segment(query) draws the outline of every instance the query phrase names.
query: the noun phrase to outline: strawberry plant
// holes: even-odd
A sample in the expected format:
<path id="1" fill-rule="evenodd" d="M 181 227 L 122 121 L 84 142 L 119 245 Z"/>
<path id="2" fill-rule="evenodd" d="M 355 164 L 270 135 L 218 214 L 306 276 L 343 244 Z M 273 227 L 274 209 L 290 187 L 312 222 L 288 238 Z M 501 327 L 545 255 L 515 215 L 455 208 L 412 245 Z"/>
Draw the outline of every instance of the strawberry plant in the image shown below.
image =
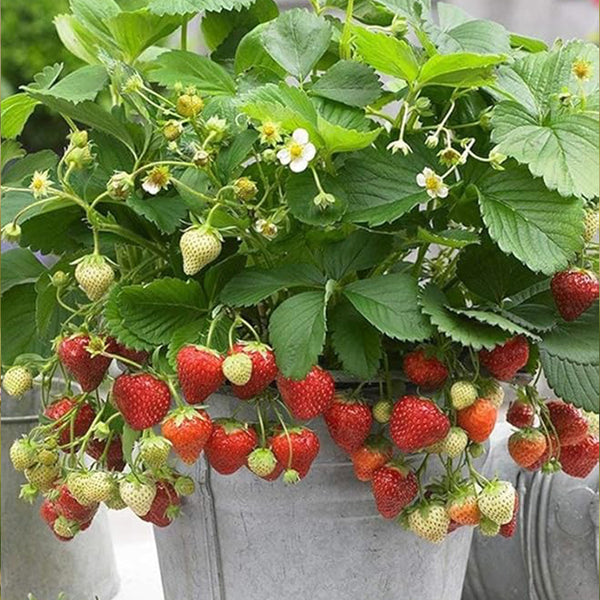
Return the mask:
<path id="1" fill-rule="evenodd" d="M 2 256 L 4 390 L 15 396 L 40 387 L 42 402 L 40 424 L 12 447 L 11 459 L 28 480 L 21 493 L 28 501 L 43 493 L 42 516 L 60 540 L 68 540 L 88 526 L 100 502 L 165 527 L 186 507 L 180 497 L 194 492 L 193 481 L 175 470 L 176 455 L 189 464 L 204 455 L 214 470 L 227 476 L 245 468 L 261 479 L 297 483 L 306 478 L 323 442 L 306 421 L 323 417 L 334 442 L 347 454 L 359 479 L 372 486 L 375 505 L 385 518 L 396 518 L 423 538 L 438 543 L 460 525 L 478 525 L 484 535 L 513 535 L 518 500 L 510 483 L 486 480 L 473 465 L 494 427 L 505 394 L 499 380 L 518 391 L 508 420 L 519 429 L 510 440 L 511 453 L 524 468 L 586 476 L 598 461 L 598 243 L 598 55 L 595 46 L 579 41 L 544 44 L 440 2 L 434 18 L 427 0 L 351 0 L 280 12 L 273 0 L 151 0 L 129 3 L 71 0 L 71 13 L 57 19 L 58 32 L 67 48 L 86 64 L 64 77 L 61 63 L 48 66 L 2 106 L 2 230 L 4 239 L 20 245 Z M 61 115 L 71 130 L 61 155 L 48 150 L 24 156 L 17 137 L 39 104 Z M 188 50 L 188 22 L 200 11 L 207 56 Z M 211 402 L 221 390 L 237 401 L 239 413 L 211 418 Z M 559 400 L 541 398 L 536 386 L 543 375 Z M 49 268 L 37 261 L 35 252 L 57 257 Z M 431 477 L 432 462 L 442 463 L 444 476 Z M 154 46 L 166 37 L 175 49 Z"/>

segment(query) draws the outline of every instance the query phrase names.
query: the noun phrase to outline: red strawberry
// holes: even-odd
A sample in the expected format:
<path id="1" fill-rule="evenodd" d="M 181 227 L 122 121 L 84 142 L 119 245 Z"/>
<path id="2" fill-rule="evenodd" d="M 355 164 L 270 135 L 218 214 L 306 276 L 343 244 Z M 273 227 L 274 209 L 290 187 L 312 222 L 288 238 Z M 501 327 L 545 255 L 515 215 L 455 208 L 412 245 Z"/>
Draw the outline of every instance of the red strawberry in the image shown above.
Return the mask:
<path id="1" fill-rule="evenodd" d="M 576 444 L 563 447 L 561 447 L 560 457 L 560 461 L 563 471 L 572 477 L 583 478 L 587 477 L 592 471 L 598 463 L 600 446 L 598 438 L 592 435 L 588 435 L 585 439 Z"/>
<path id="2" fill-rule="evenodd" d="M 245 465 L 248 454 L 257 446 L 258 437 L 254 429 L 248 425 L 231 419 L 219 419 L 214 422 L 212 433 L 204 448 L 208 460 L 211 466 L 218 472 L 225 475 L 233 473 Z"/>
<path id="3" fill-rule="evenodd" d="M 477 495 L 471 490 L 465 488 L 458 491 L 450 496 L 446 505 L 446 509 L 451 521 L 460 525 L 471 526 L 478 525 L 481 520 L 481 515 L 477 501 Z"/>
<path id="4" fill-rule="evenodd" d="M 119 342 L 114 338 L 107 338 L 107 347 L 109 352 L 141 365 L 145 364 L 149 357 L 149 353 L 143 350 L 137 350 L 130 348 Z"/>
<path id="5" fill-rule="evenodd" d="M 201 404 L 224 383 L 224 376 L 222 372 L 223 357 L 215 351 L 211 349 L 189 345 L 182 348 L 177 355 L 177 371 L 184 397 L 189 404 Z"/>
<path id="6" fill-rule="evenodd" d="M 356 477 L 361 481 L 371 481 L 373 477 L 374 472 L 385 465 L 392 458 L 393 452 L 392 444 L 386 439 L 380 436 L 372 436 L 368 438 L 363 446 L 355 450 L 351 455 L 352 460 Z"/>
<path id="7" fill-rule="evenodd" d="M 440 360 L 433 356 L 428 357 L 424 350 L 419 349 L 409 353 L 404 357 L 403 364 L 403 370 L 410 381 L 416 385 L 426 390 L 431 390 L 441 387 L 447 379 L 449 373 L 447 368 Z"/>
<path id="8" fill-rule="evenodd" d="M 501 381 L 508 381 L 512 380 L 518 371 L 526 365 L 529 359 L 529 346 L 525 337 L 521 336 L 517 336 L 510 339 L 502 345 L 498 345 L 492 351 L 484 350 L 479 351 L 479 357 L 482 365 L 485 366 L 492 376 Z"/>
<path id="9" fill-rule="evenodd" d="M 41 518 L 45 521 L 53 533 L 60 541 L 69 541 L 74 537 L 72 536 L 68 537 L 57 534 L 54 530 L 54 524 L 60 515 L 57 513 L 55 503 L 48 499 L 44 499 L 40 507 L 40 514 Z"/>
<path id="10" fill-rule="evenodd" d="M 506 421 L 516 427 L 521 428 L 531 427 L 533 425 L 535 417 L 535 411 L 532 405 L 526 401 L 517 400 L 510 403 L 506 416 Z"/>
<path id="11" fill-rule="evenodd" d="M 275 379 L 278 372 L 274 354 L 271 348 L 264 344 L 254 342 L 250 343 L 238 343 L 233 346 L 229 353 L 229 355 L 241 352 L 246 354 L 252 359 L 252 374 L 250 380 L 245 385 L 238 385 L 232 384 L 232 390 L 235 396 L 241 399 L 246 400 L 251 398 L 263 392 Z"/>
<path id="12" fill-rule="evenodd" d="M 172 443 L 174 450 L 185 464 L 193 464 L 199 457 L 211 435 L 213 427 L 211 419 L 206 411 L 189 407 L 176 408 L 162 423 L 162 435 Z"/>
<path id="13" fill-rule="evenodd" d="M 284 377 L 281 373 L 277 376 L 277 385 L 283 400 L 293 416 L 297 419 L 304 420 L 311 419 L 323 413 L 333 400 L 335 390 L 334 381 L 331 375 L 326 371 L 315 365 L 303 380 L 295 380 Z"/>
<path id="14" fill-rule="evenodd" d="M 395 518 L 402 510 L 414 500 L 418 493 L 418 486 L 416 477 L 414 473 L 400 462 L 392 461 L 375 471 L 372 480 L 372 489 L 378 511 L 384 518 L 389 519 Z"/>
<path id="15" fill-rule="evenodd" d="M 542 467 L 547 463 L 558 457 L 559 449 L 559 442 L 554 434 L 550 434 L 549 436 L 546 436 L 546 449 L 542 456 L 536 461 L 527 467 L 526 466 L 527 470 L 532 471 L 536 471 Z"/>
<path id="16" fill-rule="evenodd" d="M 111 362 L 110 358 L 101 355 L 93 356 L 87 350 L 90 340 L 89 336 L 80 334 L 63 339 L 60 343 L 58 349 L 58 355 L 61 362 L 79 384 L 84 392 L 90 392 L 97 388 L 103 380 Z"/>
<path id="17" fill-rule="evenodd" d="M 299 427 L 288 428 L 287 433 L 283 431 L 273 436 L 271 444 L 272 449 L 278 461 L 286 471 L 286 474 L 293 473 L 297 474 L 297 478 L 303 479 L 307 475 L 314 460 L 318 454 L 320 449 L 320 444 L 318 436 L 308 428 L 299 426 Z M 289 478 L 293 481 L 293 477 Z"/>
<path id="18" fill-rule="evenodd" d="M 546 406 L 549 412 L 549 418 L 558 437 L 561 447 L 579 443 L 588 435 L 588 422 L 583 415 L 581 410 L 570 404 L 557 400 L 546 402 Z"/>
<path id="19" fill-rule="evenodd" d="M 120 436 L 114 436 L 111 440 L 106 456 L 106 467 L 110 470 L 121 471 L 125 468 L 125 464 L 123 453 L 122 444 Z M 106 440 L 92 439 L 88 444 L 86 451 L 87 454 L 96 460 L 100 459 L 104 452 L 106 447 Z"/>
<path id="20" fill-rule="evenodd" d="M 491 401 L 485 398 L 479 398 L 474 404 L 457 412 L 457 422 L 460 427 L 466 431 L 472 441 L 479 443 L 486 441 L 489 437 L 495 426 L 497 417 L 497 410 Z"/>
<path id="21" fill-rule="evenodd" d="M 122 374 L 115 380 L 112 390 L 112 397 L 117 407 L 122 414 L 124 419 L 132 429 L 141 430 L 149 428 L 161 422 L 168 412 L 171 400 L 170 390 L 166 383 L 147 373 L 140 373 L 136 374 Z"/>
<path id="22" fill-rule="evenodd" d="M 513 433 L 508 440 L 508 446 L 509 454 L 518 465 L 525 468 L 529 467 L 538 461 L 544 454 L 547 448 L 547 441 L 545 436 L 541 431 L 534 429 L 525 429 L 520 431 Z"/>
<path id="23" fill-rule="evenodd" d="M 515 491 L 514 508 L 513 515 L 511 521 L 505 524 L 500 526 L 499 534 L 506 538 L 510 538 L 513 537 L 516 530 L 518 514 L 519 506 L 519 495 L 517 491 Z"/>
<path id="24" fill-rule="evenodd" d="M 169 525 L 179 512 L 181 502 L 180 498 L 172 484 L 167 481 L 156 481 L 156 493 L 150 509 L 148 513 L 140 517 L 143 520 L 151 523 L 158 527 L 165 527 Z"/>
<path id="25" fill-rule="evenodd" d="M 54 505 L 57 513 L 68 519 L 82 523 L 86 522 L 93 518 L 98 508 L 98 503 L 94 503 L 88 506 L 83 505 L 74 498 L 66 484 L 59 486 L 59 493 Z"/>
<path id="26" fill-rule="evenodd" d="M 393 441 L 402 452 L 413 452 L 432 445 L 445 438 L 450 428 L 450 422 L 448 418 L 438 407 L 435 403 L 425 398 L 407 395 L 402 397 L 395 405 L 390 420 L 390 433 Z"/>
<path id="27" fill-rule="evenodd" d="M 555 274 L 551 282 L 551 289 L 558 310 L 565 321 L 572 321 L 576 319 L 592 305 L 599 298 L 599 283 L 597 278 L 592 272 L 581 269 L 572 268 Z"/>
<path id="28" fill-rule="evenodd" d="M 340 395 L 336 395 L 332 404 L 324 411 L 324 418 L 330 434 L 335 443 L 346 452 L 351 453 L 362 445 L 368 436 L 370 431 L 373 419 L 370 407 L 360 400 L 347 397 Z"/>
<path id="29" fill-rule="evenodd" d="M 71 443 L 71 431 L 73 432 L 73 440 L 80 438 L 87 433 L 96 416 L 95 410 L 90 404 L 85 401 L 81 402 L 74 398 L 64 397 L 45 408 L 44 414 L 47 418 L 53 421 L 60 421 L 56 426 L 61 430 L 58 437 L 60 445 L 65 445 Z M 73 428 L 71 429 L 71 415 L 74 415 Z M 65 417 L 68 412 L 69 416 Z"/>

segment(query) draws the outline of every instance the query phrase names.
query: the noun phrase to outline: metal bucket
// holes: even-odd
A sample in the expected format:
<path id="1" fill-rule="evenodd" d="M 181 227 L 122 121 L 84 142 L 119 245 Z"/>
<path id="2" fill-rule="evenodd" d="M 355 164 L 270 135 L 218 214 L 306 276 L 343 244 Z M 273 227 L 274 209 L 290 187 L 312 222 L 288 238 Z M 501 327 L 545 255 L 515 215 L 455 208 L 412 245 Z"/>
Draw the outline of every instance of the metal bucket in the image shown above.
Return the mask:
<path id="1" fill-rule="evenodd" d="M 570 477 L 562 473 L 551 476 L 520 471 L 508 454 L 506 446 L 511 429 L 507 423 L 498 428 L 487 468 L 487 475 L 496 474 L 513 482 L 519 491 L 521 503 L 517 532 L 512 539 L 476 537 L 473 542 L 465 583 L 463 600 L 584 600 L 593 600 L 599 597 L 598 528 L 599 495 L 598 490 L 599 473 L 597 468 L 584 480 Z"/>
<path id="2" fill-rule="evenodd" d="M 350 461 L 332 442 L 320 418 L 310 425 L 321 438 L 321 450 L 307 478 L 296 486 L 285 486 L 281 480 L 270 483 L 260 480 L 244 468 L 229 477 L 212 472 L 203 458 L 188 471 L 199 484 L 195 495 L 185 500 L 182 516 L 166 529 L 154 529 L 166 600 L 386 600 L 456 600 L 460 598 L 472 534 L 467 528 L 454 532 L 441 546 L 432 545 L 379 516 L 375 508 L 369 485 L 356 480 Z M 223 395 L 213 397 L 212 407 L 219 407 L 240 402 Z"/>
<path id="3" fill-rule="evenodd" d="M 25 482 L 22 474 L 15 471 L 10 463 L 9 450 L 14 440 L 30 430 L 39 421 L 36 415 L 39 405 L 39 395 L 34 391 L 20 399 L 14 398 L 3 392 L 2 401 L 1 432 L 1 546 L 2 600 L 24 600 L 30 592 L 41 600 L 54 600 L 63 591 L 67 600 L 93 600 L 96 596 L 101 600 L 109 600 L 115 596 L 119 587 L 119 583 L 106 514 L 100 511 L 95 518 L 92 526 L 68 543 L 58 541 L 38 514 L 39 500 L 33 507 L 18 499 L 20 485 Z"/>

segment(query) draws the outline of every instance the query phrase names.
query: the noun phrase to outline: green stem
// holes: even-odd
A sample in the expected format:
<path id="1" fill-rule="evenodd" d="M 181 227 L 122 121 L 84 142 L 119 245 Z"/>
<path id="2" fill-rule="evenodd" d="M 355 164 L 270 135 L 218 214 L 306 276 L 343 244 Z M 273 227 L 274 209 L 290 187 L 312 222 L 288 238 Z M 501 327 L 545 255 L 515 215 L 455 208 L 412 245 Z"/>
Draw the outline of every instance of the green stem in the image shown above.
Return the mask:
<path id="1" fill-rule="evenodd" d="M 108 224 L 103 224 L 97 229 L 100 231 L 110 232 L 139 245 L 151 251 L 162 258 L 168 261 L 168 254 L 160 246 L 133 232 L 119 225 L 107 223 Z"/>
<path id="2" fill-rule="evenodd" d="M 181 32 L 180 49 L 186 51 L 188 43 L 188 17 L 183 17 L 181 28 Z"/>
<path id="3" fill-rule="evenodd" d="M 347 0 L 347 5 L 346 10 L 345 21 L 341 37 L 340 36 L 339 53 L 341 59 L 351 59 L 351 49 L 350 45 L 351 37 L 351 29 L 354 6 L 354 0 Z"/>

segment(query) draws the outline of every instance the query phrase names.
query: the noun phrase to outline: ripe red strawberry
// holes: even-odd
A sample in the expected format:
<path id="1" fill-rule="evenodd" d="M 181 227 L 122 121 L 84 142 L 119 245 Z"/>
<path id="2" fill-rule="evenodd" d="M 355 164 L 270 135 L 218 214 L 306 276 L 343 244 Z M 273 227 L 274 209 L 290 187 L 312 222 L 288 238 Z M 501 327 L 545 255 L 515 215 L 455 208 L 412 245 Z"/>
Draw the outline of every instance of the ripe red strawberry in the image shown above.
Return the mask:
<path id="1" fill-rule="evenodd" d="M 250 343 L 238 343 L 233 346 L 229 353 L 232 354 L 241 352 L 246 354 L 252 359 L 252 374 L 250 380 L 245 385 L 238 385 L 232 384 L 232 390 L 235 396 L 241 399 L 246 400 L 251 398 L 263 392 L 275 379 L 278 372 L 274 354 L 271 348 L 264 344 L 254 342 Z"/>
<path id="2" fill-rule="evenodd" d="M 86 401 L 80 402 L 76 398 L 64 397 L 45 408 L 44 414 L 47 418 L 53 421 L 59 421 L 56 426 L 60 431 L 58 436 L 59 444 L 63 446 L 71 442 L 71 430 L 73 433 L 73 440 L 84 436 L 88 431 L 96 416 L 94 408 Z M 70 422 L 73 414 L 74 415 L 73 428 L 71 429 Z"/>
<path id="3" fill-rule="evenodd" d="M 293 416 L 297 419 L 304 420 L 311 419 L 323 413 L 333 400 L 335 390 L 334 381 L 331 375 L 326 371 L 315 365 L 303 380 L 295 380 L 284 377 L 281 373 L 277 376 L 277 385 L 283 400 Z"/>
<path id="4" fill-rule="evenodd" d="M 588 422 L 581 410 L 570 404 L 557 400 L 546 402 L 546 407 L 548 411 L 549 418 L 558 437 L 561 447 L 579 443 L 588 435 Z"/>
<path id="5" fill-rule="evenodd" d="M 529 428 L 513 433 L 508 440 L 508 446 L 509 454 L 519 466 L 526 468 L 537 462 L 544 454 L 547 448 L 547 441 L 545 435 L 539 430 Z"/>
<path id="6" fill-rule="evenodd" d="M 460 427 L 466 431 L 472 441 L 477 443 L 481 443 L 487 440 L 493 430 L 496 423 L 497 415 L 497 410 L 491 401 L 485 398 L 479 398 L 474 404 L 457 412 L 457 422 Z"/>
<path id="7" fill-rule="evenodd" d="M 193 464 L 199 457 L 211 435 L 213 427 L 211 419 L 206 411 L 189 407 L 180 407 L 171 412 L 163 422 L 162 427 L 162 435 L 172 443 L 174 450 L 185 464 Z"/>
<path id="8" fill-rule="evenodd" d="M 324 411 L 324 419 L 330 434 L 335 443 L 347 453 L 351 453 L 362 445 L 368 436 L 370 431 L 373 419 L 371 410 L 363 401 L 340 395 L 335 395 L 333 403 Z"/>
<path id="9" fill-rule="evenodd" d="M 424 350 L 420 349 L 408 353 L 404 358 L 403 363 L 403 370 L 410 381 L 416 385 L 426 390 L 431 390 L 441 387 L 447 379 L 449 373 L 447 368 L 440 360 L 433 356 L 428 357 Z"/>
<path id="10" fill-rule="evenodd" d="M 402 510 L 414 500 L 418 493 L 418 486 L 415 474 L 407 467 L 400 462 L 396 461 L 391 461 L 382 467 L 376 470 L 372 479 L 372 490 L 375 500 L 377 509 L 382 516 L 387 519 L 395 518 Z"/>
<path id="11" fill-rule="evenodd" d="M 117 471 L 122 471 L 125 467 L 122 444 L 120 436 L 115 436 L 111 439 L 106 456 L 106 469 Z M 103 454 L 106 448 L 106 440 L 101 440 L 93 438 L 88 444 L 86 451 L 87 454 L 96 460 L 99 460 Z"/>
<path id="12" fill-rule="evenodd" d="M 576 319 L 592 305 L 599 298 L 599 282 L 595 275 L 591 272 L 583 269 L 572 268 L 555 274 L 551 282 L 551 289 L 558 310 L 565 321 L 572 321 Z"/>
<path id="13" fill-rule="evenodd" d="M 385 465 L 392 458 L 393 452 L 392 444 L 385 438 L 381 436 L 372 436 L 366 440 L 364 445 L 353 452 L 351 456 L 356 477 L 361 481 L 371 481 L 373 477 L 374 472 Z"/>
<path id="14" fill-rule="evenodd" d="M 559 453 L 559 448 L 560 448 L 558 440 L 554 434 L 550 434 L 549 436 L 546 436 L 546 448 L 544 452 L 540 458 L 526 468 L 530 471 L 536 471 L 541 468 L 547 463 L 557 458 Z"/>
<path id="15" fill-rule="evenodd" d="M 42 520 L 52 528 L 53 525 L 59 515 L 56 509 L 55 503 L 47 498 L 45 498 L 42 502 L 39 510 Z"/>
<path id="16" fill-rule="evenodd" d="M 84 392 L 90 392 L 97 388 L 103 380 L 111 362 L 110 358 L 101 355 L 93 356 L 87 350 L 90 340 L 88 335 L 78 334 L 62 340 L 58 347 L 58 355 L 61 362 L 79 384 Z"/>
<path id="17" fill-rule="evenodd" d="M 531 427 L 533 425 L 535 417 L 535 411 L 532 405 L 526 401 L 516 400 L 510 403 L 506 416 L 506 421 L 516 427 L 521 428 Z"/>
<path id="18" fill-rule="evenodd" d="M 132 429 L 141 430 L 151 427 L 161 422 L 168 412 L 171 400 L 170 390 L 166 383 L 147 373 L 140 373 L 136 374 L 122 374 L 115 380 L 112 390 L 112 397 L 117 407 L 122 414 L 124 419 Z"/>
<path id="19" fill-rule="evenodd" d="M 87 506 L 80 503 L 74 497 L 66 484 L 62 484 L 59 488 L 57 497 L 54 503 L 56 512 L 68 519 L 81 523 L 86 522 L 94 517 L 99 505 L 95 502 Z"/>
<path id="20" fill-rule="evenodd" d="M 212 433 L 204 448 L 208 460 L 211 466 L 218 472 L 225 475 L 233 473 L 246 464 L 247 457 L 258 444 L 258 437 L 254 429 L 247 424 L 241 423 L 232 419 L 218 419 L 213 424 Z"/>
<path id="21" fill-rule="evenodd" d="M 521 336 L 516 336 L 501 345 L 496 346 L 492 351 L 480 350 L 479 355 L 481 364 L 486 367 L 492 376 L 501 381 L 508 381 L 512 380 L 518 371 L 526 365 L 529 359 L 529 346 L 525 337 Z"/>
<path id="22" fill-rule="evenodd" d="M 172 520 L 178 515 L 181 502 L 180 498 L 172 484 L 167 481 L 156 481 L 156 493 L 150 509 L 147 514 L 140 517 L 143 520 L 151 523 L 158 527 L 165 527 L 171 524 Z"/>
<path id="23" fill-rule="evenodd" d="M 320 444 L 318 436 L 307 427 L 298 427 L 288 428 L 287 433 L 283 431 L 273 436 L 271 444 L 272 449 L 278 461 L 287 473 L 295 472 L 298 479 L 303 479 L 308 473 L 312 464 L 320 449 Z"/>
<path id="24" fill-rule="evenodd" d="M 393 441 L 402 452 L 413 452 L 432 445 L 445 438 L 450 428 L 450 422 L 448 418 L 438 407 L 435 403 L 425 398 L 407 395 L 403 397 L 395 404 L 390 421 L 390 433 Z"/>
<path id="25" fill-rule="evenodd" d="M 222 372 L 223 357 L 215 351 L 211 349 L 189 345 L 182 348 L 177 355 L 177 373 L 184 397 L 189 404 L 201 404 L 224 383 L 224 376 Z"/>
<path id="26" fill-rule="evenodd" d="M 561 447 L 560 457 L 560 461 L 563 471 L 572 477 L 583 478 L 587 477 L 592 471 L 598 463 L 600 446 L 598 438 L 589 434 L 585 439 L 576 444 Z"/>
<path id="27" fill-rule="evenodd" d="M 147 361 L 149 357 L 149 353 L 143 350 L 137 350 L 130 348 L 111 337 L 112 338 L 107 338 L 107 347 L 109 352 L 134 362 L 140 365 L 144 365 Z"/>
<path id="28" fill-rule="evenodd" d="M 513 515 L 511 521 L 505 524 L 500 526 L 499 534 L 506 538 L 510 538 L 513 537 L 516 530 L 519 506 L 519 493 L 515 490 L 514 508 Z"/>

